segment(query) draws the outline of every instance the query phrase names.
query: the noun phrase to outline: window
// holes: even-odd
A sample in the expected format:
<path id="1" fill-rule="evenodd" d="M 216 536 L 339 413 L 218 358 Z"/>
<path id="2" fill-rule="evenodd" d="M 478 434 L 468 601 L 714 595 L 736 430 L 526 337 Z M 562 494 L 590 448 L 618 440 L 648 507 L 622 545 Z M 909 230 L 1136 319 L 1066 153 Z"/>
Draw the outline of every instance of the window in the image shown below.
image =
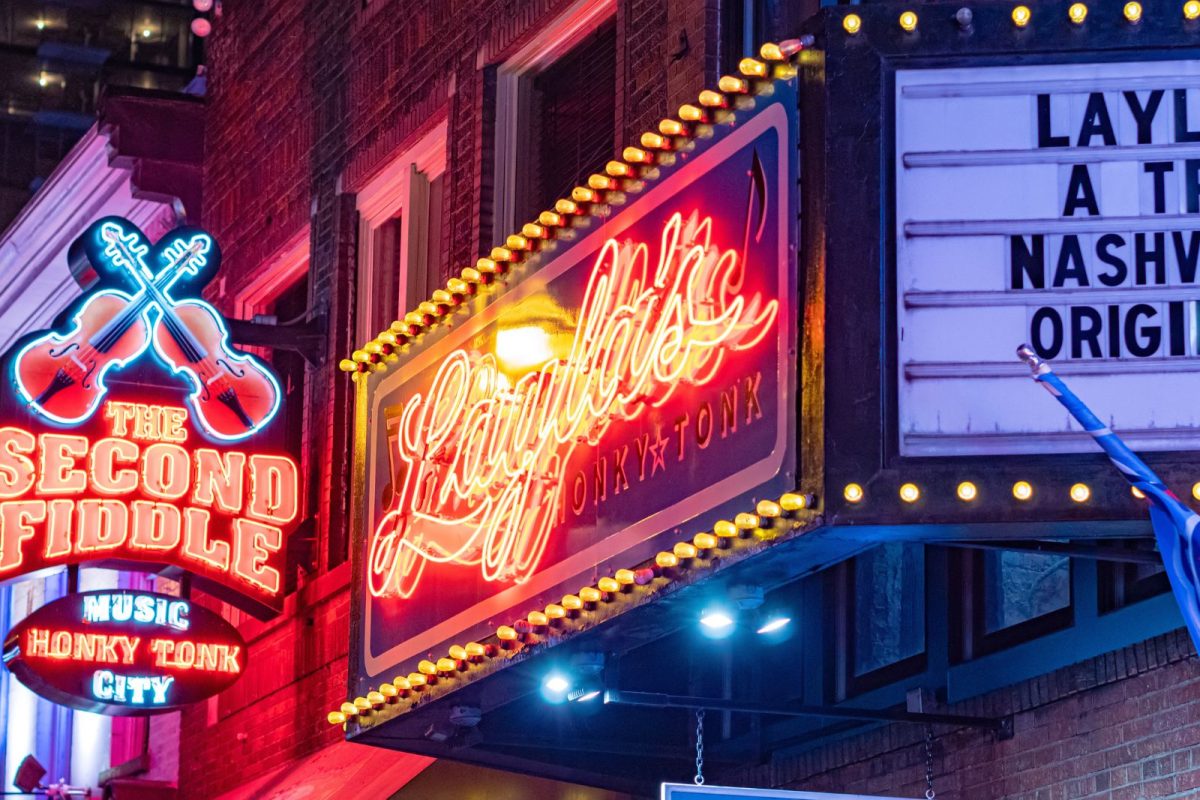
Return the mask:
<path id="1" fill-rule="evenodd" d="M 359 243 L 359 287 L 357 325 L 357 342 L 368 341 L 430 295 L 439 286 L 443 247 L 443 215 L 447 124 L 443 121 L 393 161 L 356 196 L 360 218 Z"/>
<path id="2" fill-rule="evenodd" d="M 739 75 L 737 70 L 739 62 L 746 57 L 758 57 L 757 47 L 769 40 L 768 0 L 722 0 L 720 6 L 721 74 Z"/>
<path id="3" fill-rule="evenodd" d="M 498 66 L 496 84 L 495 147 L 496 156 L 493 207 L 493 241 L 500 245 L 505 237 L 565 196 L 589 174 L 600 170 L 613 154 L 616 145 L 617 47 L 614 0 L 579 0 L 537 35 L 536 39 Z"/>
<path id="4" fill-rule="evenodd" d="M 1105 561 L 1098 563 L 1099 608 L 1103 614 L 1169 591 L 1170 587 L 1166 572 L 1152 539 L 1129 539 L 1113 541 L 1111 546 L 1130 551 L 1131 558 L 1139 558 L 1145 561 L 1131 562 Z"/>
<path id="5" fill-rule="evenodd" d="M 839 674 L 840 684 L 835 691 L 838 700 L 907 677 L 924 669 L 926 644 L 925 552 L 921 544 L 887 543 L 860 555 L 842 567 L 843 646 L 838 648 L 843 660 Z"/>
<path id="6" fill-rule="evenodd" d="M 958 655 L 963 660 L 969 660 L 1070 626 L 1073 621 L 1071 560 L 1065 555 L 1016 549 L 984 550 L 959 554 L 964 601 L 961 607 L 955 607 L 962 636 Z"/>

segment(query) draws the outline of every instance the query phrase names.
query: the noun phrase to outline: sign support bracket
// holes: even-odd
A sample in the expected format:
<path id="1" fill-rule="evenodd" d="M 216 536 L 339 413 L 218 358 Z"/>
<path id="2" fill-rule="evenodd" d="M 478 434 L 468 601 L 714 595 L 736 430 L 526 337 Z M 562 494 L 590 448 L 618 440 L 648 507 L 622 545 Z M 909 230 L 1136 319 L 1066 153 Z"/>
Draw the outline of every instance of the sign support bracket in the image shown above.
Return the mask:
<path id="1" fill-rule="evenodd" d="M 606 704 L 665 709 L 730 711 L 750 714 L 801 717 L 817 717 L 975 728 L 992 731 L 999 740 L 1011 739 L 1014 734 L 1012 715 L 996 718 L 952 714 L 928 713 L 887 709 L 868 709 L 832 706 L 789 705 L 785 706 L 728 699 L 609 689 L 602 695 Z"/>

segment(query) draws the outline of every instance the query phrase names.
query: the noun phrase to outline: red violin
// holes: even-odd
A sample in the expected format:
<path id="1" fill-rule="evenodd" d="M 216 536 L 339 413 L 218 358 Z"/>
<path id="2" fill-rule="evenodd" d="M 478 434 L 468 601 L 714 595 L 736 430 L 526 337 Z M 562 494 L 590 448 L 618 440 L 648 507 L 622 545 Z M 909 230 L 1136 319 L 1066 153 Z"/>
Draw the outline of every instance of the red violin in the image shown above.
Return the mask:
<path id="1" fill-rule="evenodd" d="M 44 414 L 59 422 L 77 423 L 91 416 L 105 395 L 104 377 L 111 369 L 127 364 L 146 350 L 150 340 L 150 323 L 147 310 L 154 304 L 147 290 L 131 295 L 114 288 L 94 292 L 73 316 L 71 329 L 62 334 L 52 331 L 36 338 L 19 351 L 15 363 L 15 374 L 18 388 L 24 398 Z M 176 277 L 165 270 L 154 282 L 166 285 Z"/>

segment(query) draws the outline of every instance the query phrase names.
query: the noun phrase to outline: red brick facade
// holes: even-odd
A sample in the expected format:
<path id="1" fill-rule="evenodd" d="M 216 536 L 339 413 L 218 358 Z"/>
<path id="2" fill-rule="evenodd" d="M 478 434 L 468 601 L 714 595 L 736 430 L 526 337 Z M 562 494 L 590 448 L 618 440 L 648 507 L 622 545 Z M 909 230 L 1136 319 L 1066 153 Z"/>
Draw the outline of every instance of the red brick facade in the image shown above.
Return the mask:
<path id="1" fill-rule="evenodd" d="M 247 675 L 219 700 L 183 712 L 179 782 L 181 798 L 209 798 L 237 787 L 242 781 L 338 741 L 342 732 L 326 723 L 325 714 L 345 699 L 349 603 L 347 551 L 351 384 L 335 365 L 354 348 L 357 217 L 354 192 L 441 119 L 448 120 L 443 276 L 470 264 L 491 246 L 495 65 L 573 4 L 564 0 L 449 2 L 418 0 L 307 0 L 301 3 L 227 1 L 210 40 L 203 223 L 223 245 L 223 278 L 212 300 L 228 308 L 307 227 L 310 246 L 310 310 L 325 315 L 329 337 L 325 365 L 308 373 L 305 472 L 320 484 L 312 511 L 318 520 L 318 575 L 303 581 L 283 618 L 268 624 L 249 622 L 242 626 L 252 649 Z M 615 95 L 616 150 L 717 79 L 715 0 L 617 0 L 614 15 L 617 42 L 615 86 L 583 89 Z"/>
<path id="2" fill-rule="evenodd" d="M 203 223 L 223 245 L 225 267 L 214 300 L 228 307 L 285 246 L 307 230 L 310 244 L 310 309 L 325 316 L 329 336 L 325 364 L 308 373 L 305 474 L 319 485 L 313 510 L 318 530 L 318 572 L 304 579 L 278 621 L 242 625 L 252 649 L 248 673 L 218 700 L 183 712 L 179 772 L 180 798 L 213 798 L 251 778 L 341 740 L 341 730 L 326 723 L 325 714 L 345 699 L 349 618 L 348 530 L 351 383 L 335 365 L 354 348 L 357 220 L 354 193 L 391 159 L 443 118 L 448 121 L 443 277 L 471 263 L 490 247 L 495 64 L 530 39 L 550 18 L 572 5 L 568 0 L 261 0 L 229 0 L 210 40 Z M 935 744 L 935 789 L 946 800 L 1096 798 L 1126 800 L 1193 797 L 1200 781 L 1200 674 L 1189 642 L 1180 633 L 1055 673 L 967 704 L 966 713 L 1016 712 L 1016 737 L 1001 743 L 980 732 L 957 732 Z M 615 93 L 616 150 L 717 79 L 720 0 L 616 0 L 616 85 L 583 90 Z M 892 726 L 734 776 L 759 785 L 918 797 L 924 794 L 924 747 L 920 728 Z M 772 22 L 783 31 L 805 14 L 799 2 Z"/>

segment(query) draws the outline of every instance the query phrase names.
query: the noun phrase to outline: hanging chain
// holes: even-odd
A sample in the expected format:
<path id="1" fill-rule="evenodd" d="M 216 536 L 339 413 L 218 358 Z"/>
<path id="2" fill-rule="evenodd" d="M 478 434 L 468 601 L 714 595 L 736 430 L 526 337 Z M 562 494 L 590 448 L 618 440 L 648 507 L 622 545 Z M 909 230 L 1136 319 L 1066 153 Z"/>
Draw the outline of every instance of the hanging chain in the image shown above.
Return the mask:
<path id="1" fill-rule="evenodd" d="M 934 737 L 932 726 L 927 726 L 925 740 L 925 754 L 926 758 L 925 765 L 926 769 L 925 776 L 927 788 L 925 794 L 926 800 L 934 800 L 936 794 L 933 785 L 934 763 L 933 747 Z"/>
<path id="2" fill-rule="evenodd" d="M 704 745 L 703 741 L 704 729 L 703 721 L 705 713 L 703 709 L 698 709 L 696 713 L 697 724 L 696 731 L 696 773 L 694 777 L 694 781 L 695 785 L 700 786 L 704 785 L 705 780 L 703 774 L 703 753 Z"/>

